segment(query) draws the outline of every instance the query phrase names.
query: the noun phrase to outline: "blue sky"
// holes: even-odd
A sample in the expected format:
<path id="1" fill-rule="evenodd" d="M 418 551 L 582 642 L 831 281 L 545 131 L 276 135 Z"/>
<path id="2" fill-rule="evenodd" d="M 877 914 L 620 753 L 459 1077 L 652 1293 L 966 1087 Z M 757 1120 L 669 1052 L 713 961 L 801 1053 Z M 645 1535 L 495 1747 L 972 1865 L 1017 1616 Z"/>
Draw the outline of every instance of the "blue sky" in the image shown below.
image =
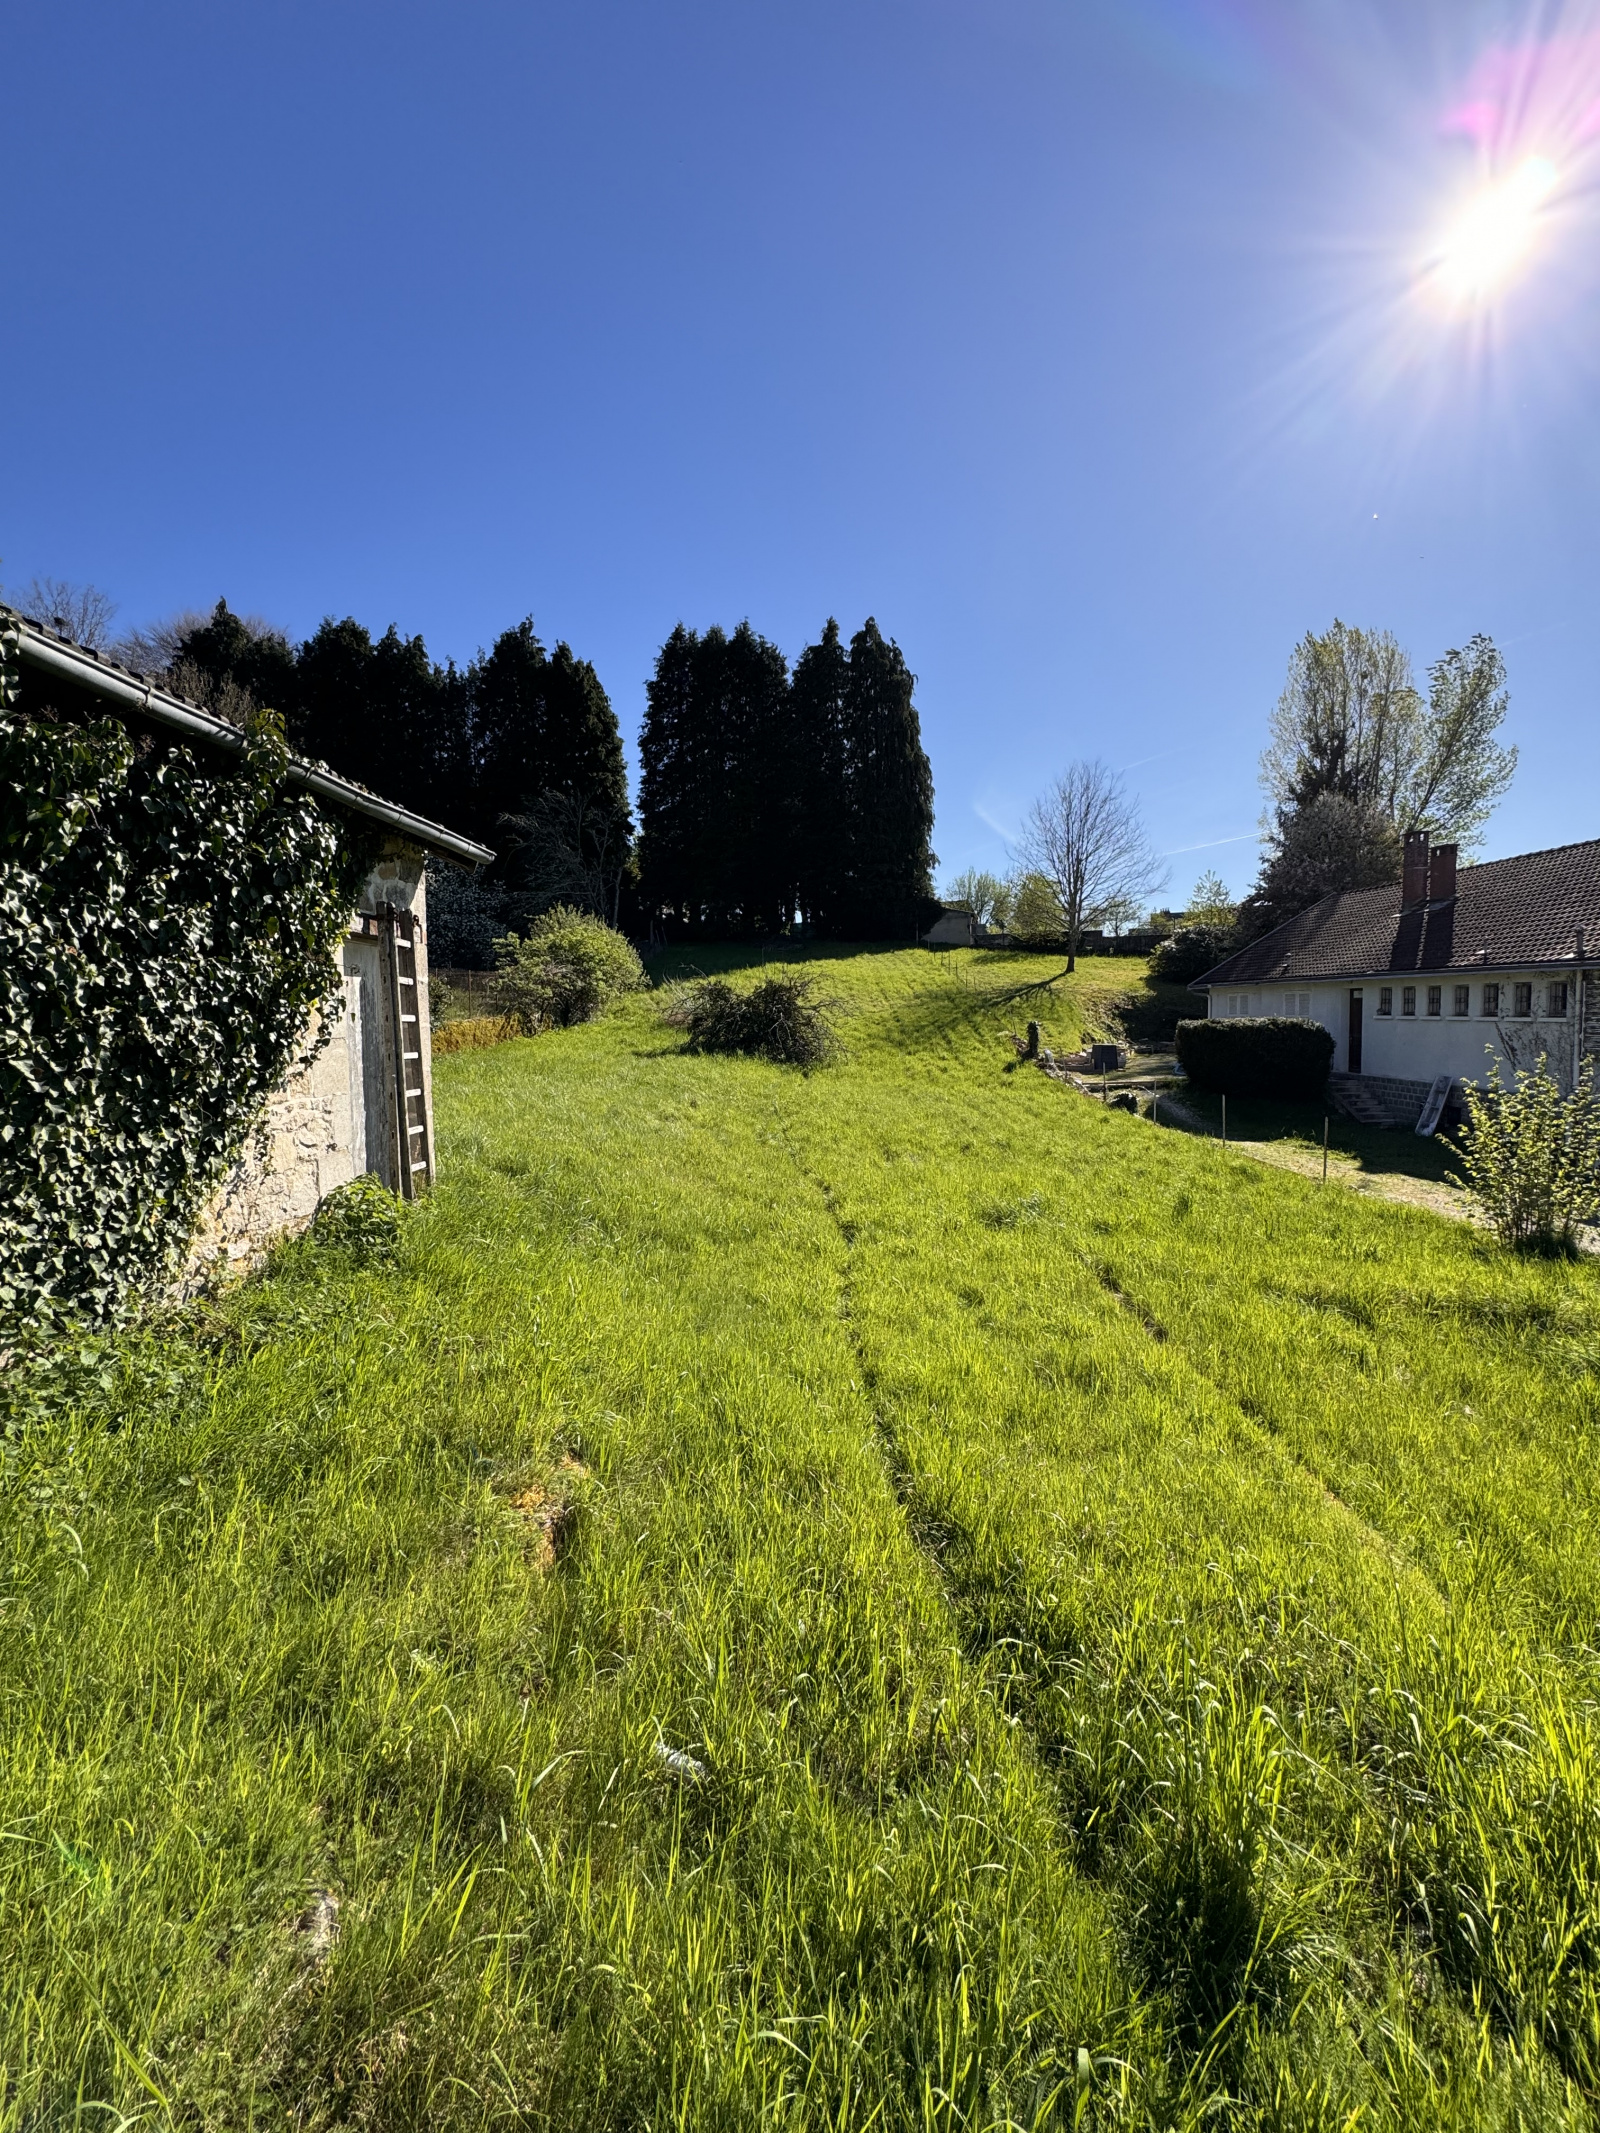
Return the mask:
<path id="1" fill-rule="evenodd" d="M 12 268 L 0 321 L 0 578 L 89 578 L 118 599 L 122 625 L 225 597 L 303 635 L 327 612 L 423 633 L 435 655 L 463 658 L 523 613 L 594 661 L 631 739 L 656 649 L 674 624 L 750 621 L 794 655 L 832 612 L 849 632 L 870 612 L 907 652 L 935 772 L 941 869 L 997 863 L 1029 797 L 1072 757 L 1098 754 L 1128 772 L 1180 897 L 1207 864 L 1241 888 L 1254 868 L 1255 762 L 1295 638 L 1335 617 L 1396 630 L 1420 664 L 1485 629 L 1506 652 L 1521 773 L 1489 830 L 1489 855 L 1596 835 L 1600 296 L 1600 4 L 1510 8 L 1460 0 L 966 0 L 708 4 L 191 5 L 58 1 L 11 18 L 0 176 Z M 1434 238 L 1479 192 L 1537 154 L 1554 174 L 1529 257 L 1487 299 L 1446 303 L 1425 269 Z"/>

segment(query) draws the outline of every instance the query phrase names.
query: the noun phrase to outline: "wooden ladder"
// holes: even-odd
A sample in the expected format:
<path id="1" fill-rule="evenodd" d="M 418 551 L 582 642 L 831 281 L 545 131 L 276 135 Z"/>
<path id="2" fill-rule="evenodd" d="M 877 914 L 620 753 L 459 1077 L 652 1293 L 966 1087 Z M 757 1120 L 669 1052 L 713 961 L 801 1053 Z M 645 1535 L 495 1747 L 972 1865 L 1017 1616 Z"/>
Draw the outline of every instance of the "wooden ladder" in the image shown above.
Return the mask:
<path id="1" fill-rule="evenodd" d="M 393 1016 L 399 1190 L 403 1199 L 414 1200 L 420 1186 L 432 1183 L 433 1169 L 422 1062 L 422 1026 L 417 963 L 415 914 L 386 902 L 383 912 L 387 942 Z"/>

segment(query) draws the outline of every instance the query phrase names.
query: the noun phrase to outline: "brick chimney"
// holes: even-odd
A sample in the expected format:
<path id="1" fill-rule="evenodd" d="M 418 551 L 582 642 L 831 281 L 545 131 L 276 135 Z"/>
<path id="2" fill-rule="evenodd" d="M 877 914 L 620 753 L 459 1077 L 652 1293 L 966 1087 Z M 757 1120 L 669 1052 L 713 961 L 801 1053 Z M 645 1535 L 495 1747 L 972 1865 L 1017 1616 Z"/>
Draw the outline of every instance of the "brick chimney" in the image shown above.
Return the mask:
<path id="1" fill-rule="evenodd" d="M 1455 842 L 1433 846 L 1429 854 L 1427 895 L 1430 904 L 1451 900 L 1456 895 L 1456 872 L 1458 848 Z"/>
<path id="2" fill-rule="evenodd" d="M 1403 849 L 1402 896 L 1401 908 L 1403 912 L 1418 908 L 1427 901 L 1429 868 L 1429 832 L 1425 829 L 1413 829 L 1405 833 Z"/>

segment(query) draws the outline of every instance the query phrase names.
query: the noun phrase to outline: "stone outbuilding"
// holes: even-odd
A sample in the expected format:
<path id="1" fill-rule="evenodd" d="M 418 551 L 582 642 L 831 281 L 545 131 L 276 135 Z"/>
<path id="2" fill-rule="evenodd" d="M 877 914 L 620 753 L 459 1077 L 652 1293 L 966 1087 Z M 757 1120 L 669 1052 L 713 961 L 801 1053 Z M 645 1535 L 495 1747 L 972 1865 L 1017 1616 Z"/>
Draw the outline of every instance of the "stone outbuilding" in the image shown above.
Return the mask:
<path id="1" fill-rule="evenodd" d="M 269 1100 L 238 1160 L 204 1212 L 189 1249 L 181 1286 L 192 1291 L 226 1264 L 249 1263 L 276 1238 L 305 1227 L 328 1192 L 368 1173 L 409 1199 L 437 1175 L 433 1124 L 425 862 L 431 857 L 474 870 L 493 859 L 493 852 L 318 765 L 291 758 L 289 777 L 345 812 L 365 818 L 385 833 L 378 857 L 352 911 L 340 953 L 342 992 L 333 1005 L 334 1026 L 310 1067 L 292 1076 Z M 171 731 L 197 747 L 237 752 L 241 738 L 233 726 L 94 652 L 16 617 L 19 659 L 43 678 L 95 700 L 106 713 Z"/>

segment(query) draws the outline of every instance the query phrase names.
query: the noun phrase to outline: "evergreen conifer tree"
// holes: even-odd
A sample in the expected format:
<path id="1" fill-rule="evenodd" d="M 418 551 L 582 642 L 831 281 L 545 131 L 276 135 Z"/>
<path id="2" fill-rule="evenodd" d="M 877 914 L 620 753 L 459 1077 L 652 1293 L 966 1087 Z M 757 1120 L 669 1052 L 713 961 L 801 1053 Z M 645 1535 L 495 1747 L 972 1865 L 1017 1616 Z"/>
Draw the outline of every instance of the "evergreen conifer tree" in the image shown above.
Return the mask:
<path id="1" fill-rule="evenodd" d="M 830 617 L 817 644 L 806 647 L 795 664 L 792 683 L 797 862 L 795 867 L 797 904 L 810 931 L 823 937 L 838 935 L 850 903 L 850 850 L 848 729 L 849 707 L 849 661 L 836 620 Z"/>
<path id="2" fill-rule="evenodd" d="M 648 908 L 693 932 L 739 937 L 777 931 L 793 909 L 798 813 L 794 791 L 792 717 L 786 664 L 780 651 L 743 622 L 730 637 L 716 625 L 701 635 L 679 625 L 663 647 L 647 692 L 647 712 L 641 735 L 641 893 Z"/>
<path id="3" fill-rule="evenodd" d="M 870 616 L 851 642 L 846 702 L 847 830 L 849 845 L 846 901 L 838 920 L 841 930 L 861 939 L 908 938 L 915 932 L 932 889 L 933 780 L 913 699 L 914 680 L 895 641 L 885 639 Z"/>

